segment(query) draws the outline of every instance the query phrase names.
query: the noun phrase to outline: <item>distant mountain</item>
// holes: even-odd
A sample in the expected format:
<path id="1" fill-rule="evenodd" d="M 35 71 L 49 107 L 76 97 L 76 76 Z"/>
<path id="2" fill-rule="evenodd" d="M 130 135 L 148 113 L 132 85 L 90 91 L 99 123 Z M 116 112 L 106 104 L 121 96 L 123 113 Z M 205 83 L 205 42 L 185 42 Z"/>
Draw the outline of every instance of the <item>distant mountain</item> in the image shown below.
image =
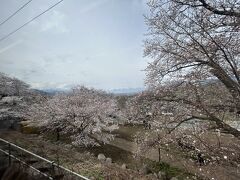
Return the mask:
<path id="1" fill-rule="evenodd" d="M 145 88 L 122 88 L 120 89 L 113 89 L 109 91 L 111 93 L 121 95 L 129 95 L 136 94 L 145 90 Z"/>
<path id="2" fill-rule="evenodd" d="M 49 95 L 54 95 L 58 93 L 60 93 L 67 92 L 61 89 L 40 89 L 42 90 L 37 90 L 43 93 L 45 93 Z"/>
<path id="3" fill-rule="evenodd" d="M 106 92 L 115 94 L 120 95 L 131 95 L 136 94 L 145 90 L 144 88 L 123 88 L 119 89 L 115 89 L 109 90 Z M 63 93 L 69 91 L 67 90 L 55 88 L 48 88 L 50 89 L 45 89 L 37 90 L 43 94 L 54 95 L 58 93 Z"/>
<path id="4" fill-rule="evenodd" d="M 36 89 L 31 89 L 38 94 L 45 96 L 45 95 L 49 95 L 49 93 L 42 90 Z"/>

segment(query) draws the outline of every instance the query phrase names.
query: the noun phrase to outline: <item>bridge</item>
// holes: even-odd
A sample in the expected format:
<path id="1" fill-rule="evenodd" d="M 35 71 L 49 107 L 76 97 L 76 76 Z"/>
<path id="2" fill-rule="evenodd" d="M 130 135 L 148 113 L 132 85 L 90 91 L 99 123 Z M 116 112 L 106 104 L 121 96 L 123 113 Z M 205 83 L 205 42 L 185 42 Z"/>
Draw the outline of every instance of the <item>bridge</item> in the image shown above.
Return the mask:
<path id="1" fill-rule="evenodd" d="M 5 164 L 10 167 L 10 166 L 18 164 L 20 168 L 21 167 L 26 171 L 27 169 L 27 173 L 34 177 L 41 177 L 42 179 L 59 180 L 89 180 L 88 178 L 81 175 L 54 162 L 42 157 L 19 146 L 1 138 L 0 139 L 0 156 L 4 163 Z"/>

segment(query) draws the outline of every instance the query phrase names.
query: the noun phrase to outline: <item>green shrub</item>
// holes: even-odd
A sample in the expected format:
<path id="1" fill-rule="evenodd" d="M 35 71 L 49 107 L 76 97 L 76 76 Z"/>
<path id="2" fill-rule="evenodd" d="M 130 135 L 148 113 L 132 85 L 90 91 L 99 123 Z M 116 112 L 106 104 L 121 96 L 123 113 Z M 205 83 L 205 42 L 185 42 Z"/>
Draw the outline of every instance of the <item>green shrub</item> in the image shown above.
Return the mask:
<path id="1" fill-rule="evenodd" d="M 186 172 L 183 170 L 176 167 L 171 166 L 167 163 L 163 162 L 148 162 L 150 163 L 149 165 L 153 172 L 159 173 L 157 172 L 161 171 L 166 173 L 166 178 L 169 179 L 172 177 L 178 177 L 178 179 L 183 180 L 187 178 L 185 177 L 193 177 L 193 175 L 187 172 Z"/>

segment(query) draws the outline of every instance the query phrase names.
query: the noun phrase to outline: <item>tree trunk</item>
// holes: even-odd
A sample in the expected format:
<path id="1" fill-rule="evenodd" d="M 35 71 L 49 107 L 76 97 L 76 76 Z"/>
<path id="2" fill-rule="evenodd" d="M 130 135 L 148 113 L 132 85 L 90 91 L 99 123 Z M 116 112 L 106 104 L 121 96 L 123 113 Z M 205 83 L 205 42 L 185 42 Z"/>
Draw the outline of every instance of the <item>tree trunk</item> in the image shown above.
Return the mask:
<path id="1" fill-rule="evenodd" d="M 217 64 L 212 62 L 212 63 L 208 64 L 214 69 L 210 72 L 212 72 L 212 74 L 218 78 L 220 82 L 222 82 L 224 85 L 229 91 L 232 97 L 236 107 L 237 113 L 240 114 L 240 84 L 239 84 L 230 77 L 222 67 Z"/>
<path id="2" fill-rule="evenodd" d="M 216 124 L 218 128 L 223 130 L 227 132 L 229 134 L 231 134 L 235 137 L 239 139 L 240 139 L 240 131 L 239 131 L 235 128 L 234 128 L 229 125 L 225 123 L 219 119 L 213 116 L 211 116 L 211 118 Z"/>
<path id="3" fill-rule="evenodd" d="M 60 139 L 60 131 L 61 130 L 57 129 L 57 141 L 61 140 Z"/>
<path id="4" fill-rule="evenodd" d="M 158 151 L 158 159 L 159 157 L 158 161 L 161 162 L 161 150 L 159 146 Z"/>

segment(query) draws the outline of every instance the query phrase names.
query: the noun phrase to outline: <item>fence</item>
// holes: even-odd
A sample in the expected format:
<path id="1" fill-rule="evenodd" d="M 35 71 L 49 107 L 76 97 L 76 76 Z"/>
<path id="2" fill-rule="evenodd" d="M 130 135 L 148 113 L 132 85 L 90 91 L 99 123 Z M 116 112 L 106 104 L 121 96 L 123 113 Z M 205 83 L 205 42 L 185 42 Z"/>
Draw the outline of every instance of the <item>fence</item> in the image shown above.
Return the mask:
<path id="1" fill-rule="evenodd" d="M 12 143 L 1 138 L 0 139 L 0 152 L 7 157 L 8 157 L 8 163 L 9 167 L 12 164 L 17 162 L 22 165 L 29 168 L 30 172 L 36 176 L 36 175 L 46 178 L 44 179 L 56 180 L 60 179 L 64 179 L 79 180 L 77 179 L 85 180 L 89 180 L 89 179 L 79 174 L 60 165 L 54 162 L 40 156 L 27 150 Z"/>

